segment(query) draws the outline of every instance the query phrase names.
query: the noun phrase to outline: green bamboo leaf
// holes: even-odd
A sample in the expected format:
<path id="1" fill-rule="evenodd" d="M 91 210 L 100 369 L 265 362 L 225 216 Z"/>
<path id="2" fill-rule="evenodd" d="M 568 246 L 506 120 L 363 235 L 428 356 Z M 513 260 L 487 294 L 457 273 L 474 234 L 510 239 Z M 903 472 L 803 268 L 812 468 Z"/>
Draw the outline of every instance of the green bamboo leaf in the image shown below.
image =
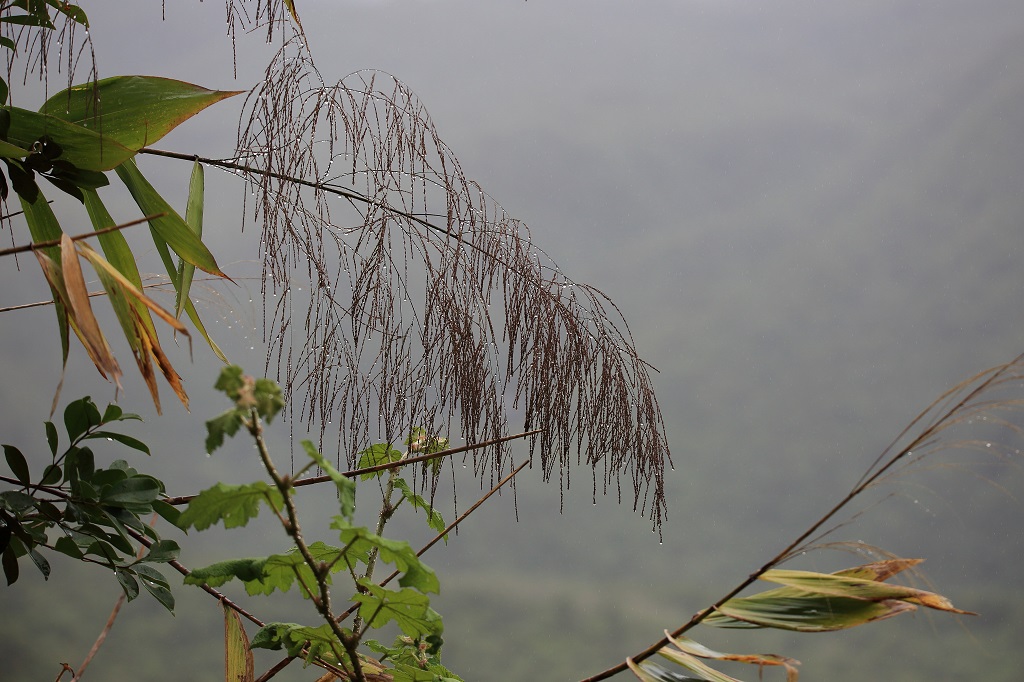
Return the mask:
<path id="1" fill-rule="evenodd" d="M 13 145 L 30 150 L 34 143 L 45 135 L 58 142 L 63 151 L 59 159 L 71 163 L 78 169 L 88 171 L 105 171 L 116 167 L 135 155 L 136 151 L 120 144 L 113 138 L 57 117 L 15 107 L 4 107 L 10 114 L 10 126 L 7 133 L 7 141 Z"/>
<path id="2" fill-rule="evenodd" d="M 177 280 L 177 269 L 167 252 L 168 246 L 173 250 L 185 261 L 211 274 L 226 277 L 217 264 L 214 257 L 196 234 L 159 194 L 141 173 L 133 160 L 129 160 L 114 169 L 145 215 L 165 214 L 150 221 L 155 244 L 170 278 L 174 281 L 176 290 L 180 290 L 180 284 Z"/>
<path id="3" fill-rule="evenodd" d="M 74 86 L 50 97 L 41 107 L 40 112 L 97 132 L 134 151 L 155 143 L 180 124 L 209 106 L 244 91 L 215 91 L 182 81 L 158 77 L 136 76 L 117 76 Z"/>
<path id="4" fill-rule="evenodd" d="M 186 209 L 185 221 L 189 228 L 201 239 L 203 227 L 204 193 L 204 172 L 202 166 L 197 160 L 194 164 L 190 180 L 189 193 Z M 182 260 L 179 267 L 178 277 L 179 285 L 177 293 L 176 310 L 176 317 L 180 317 L 189 298 L 189 293 L 195 269 L 195 266 Z"/>
<path id="5" fill-rule="evenodd" d="M 0 139 L 0 157 L 9 158 L 21 158 L 27 156 L 29 152 L 27 150 Z"/>

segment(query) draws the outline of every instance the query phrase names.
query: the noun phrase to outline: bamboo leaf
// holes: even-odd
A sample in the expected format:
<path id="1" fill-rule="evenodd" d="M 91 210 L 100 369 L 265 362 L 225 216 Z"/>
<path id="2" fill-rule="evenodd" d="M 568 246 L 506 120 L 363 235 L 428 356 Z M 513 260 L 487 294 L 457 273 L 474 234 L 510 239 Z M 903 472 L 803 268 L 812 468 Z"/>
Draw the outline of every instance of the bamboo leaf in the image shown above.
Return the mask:
<path id="1" fill-rule="evenodd" d="M 97 270 L 102 270 L 117 280 L 126 292 L 142 303 L 152 312 L 178 332 L 190 337 L 188 329 L 169 312 L 143 293 L 122 274 L 87 244 L 79 243 L 79 248 L 84 256 L 88 258 Z"/>
<path id="2" fill-rule="evenodd" d="M 57 117 L 14 107 L 4 107 L 10 114 L 10 125 L 7 135 L 7 142 L 25 149 L 31 149 L 33 144 L 42 137 L 47 136 L 57 141 L 62 149 L 61 159 L 72 164 L 79 170 L 94 171 L 105 171 L 116 167 L 135 155 L 136 151 L 121 145 L 113 138 Z"/>
<path id="3" fill-rule="evenodd" d="M 734 628 L 765 627 L 803 632 L 822 632 L 840 630 L 895 616 L 917 608 L 913 605 L 899 600 L 891 600 L 875 602 L 849 598 L 820 596 L 814 597 L 790 588 L 780 588 L 748 597 L 729 600 L 702 622 L 708 625 L 717 627 Z"/>
<path id="4" fill-rule="evenodd" d="M 66 308 L 57 286 L 62 279 L 51 267 L 60 259 L 60 248 L 55 246 L 46 248 L 36 252 L 37 258 L 50 285 L 59 327 L 59 332 L 62 350 L 62 366 L 66 366 L 69 350 L 69 329 Z M 48 203 L 41 201 L 30 203 L 20 196 L 19 198 L 33 242 L 43 242 L 60 240 L 64 233 Z M 44 255 L 47 257 L 45 261 L 39 257 Z"/>
<path id="5" fill-rule="evenodd" d="M 117 76 L 74 86 L 50 97 L 41 107 L 40 112 L 97 132 L 134 152 L 145 146 L 153 144 L 186 120 L 215 103 L 238 94 L 243 91 L 216 91 L 186 82 L 160 77 L 134 75 L 130 76 Z"/>
<path id="6" fill-rule="evenodd" d="M 133 160 L 129 160 L 115 169 L 118 176 L 129 190 L 137 204 L 145 215 L 165 214 L 150 221 L 155 243 L 163 261 L 169 277 L 174 281 L 176 290 L 180 290 L 176 268 L 167 252 L 168 246 L 173 250 L 185 261 L 211 274 L 226 277 L 217 264 L 214 257 L 196 234 L 142 175 Z"/>
<path id="7" fill-rule="evenodd" d="M 185 223 L 201 240 L 203 225 L 204 193 L 204 172 L 202 166 L 197 160 L 194 164 L 190 180 L 189 193 L 186 209 Z M 189 298 L 189 292 L 195 270 L 195 266 L 182 260 L 179 267 L 178 278 L 179 284 L 177 292 L 176 311 L 176 317 L 180 317 Z"/>
<path id="8" fill-rule="evenodd" d="M 696 673 L 700 679 L 706 680 L 710 682 L 741 682 L 740 680 L 715 670 L 692 655 L 680 650 L 667 647 L 663 647 L 658 653 L 662 656 L 691 672 Z"/>
<path id="9" fill-rule="evenodd" d="M 87 286 L 80 266 L 78 252 L 74 243 L 68 235 L 63 234 L 61 245 L 63 277 L 68 299 L 70 317 L 93 362 L 104 378 L 113 381 L 120 387 L 121 370 L 92 311 Z"/>
<path id="10" fill-rule="evenodd" d="M 801 663 L 794 659 L 774 654 L 734 654 L 717 652 L 691 639 L 684 637 L 673 637 L 666 630 L 666 637 L 676 649 L 676 652 L 667 646 L 659 650 L 659 654 L 677 662 L 675 656 L 678 652 L 689 656 L 716 660 L 740 662 L 760 666 L 781 666 L 785 668 L 787 675 L 787 682 L 795 682 L 798 678 L 798 671 L 796 667 Z M 691 671 L 701 673 L 697 668 L 687 668 Z"/>
<path id="11" fill-rule="evenodd" d="M 140 371 L 149 389 L 158 413 L 162 411 L 152 364 L 154 360 L 174 392 L 187 410 L 189 401 L 179 376 L 162 349 L 149 313 L 153 312 L 176 331 L 191 339 L 188 329 L 170 313 L 144 294 L 123 274 L 85 243 L 78 243 L 79 250 L 92 264 L 115 305 L 115 310 L 125 311 L 128 319 L 122 322 L 122 326 L 131 345 Z"/>
<path id="12" fill-rule="evenodd" d="M 908 602 L 939 610 L 968 615 L 977 615 L 955 608 L 947 598 L 931 592 L 903 585 L 890 584 L 874 580 L 843 575 L 817 573 L 808 571 L 773 569 L 762 575 L 760 579 L 789 586 L 813 595 L 826 595 L 870 601 L 880 601 L 894 599 Z"/>
<path id="13" fill-rule="evenodd" d="M 18 146 L 2 140 L 0 140 L 0 157 L 7 158 L 21 158 L 26 156 L 29 154 L 28 150 L 22 148 Z"/>
<path id="14" fill-rule="evenodd" d="M 248 637 L 238 613 L 223 603 L 225 630 L 225 679 L 234 682 L 252 682 L 255 678 L 253 654 L 250 649 Z"/>

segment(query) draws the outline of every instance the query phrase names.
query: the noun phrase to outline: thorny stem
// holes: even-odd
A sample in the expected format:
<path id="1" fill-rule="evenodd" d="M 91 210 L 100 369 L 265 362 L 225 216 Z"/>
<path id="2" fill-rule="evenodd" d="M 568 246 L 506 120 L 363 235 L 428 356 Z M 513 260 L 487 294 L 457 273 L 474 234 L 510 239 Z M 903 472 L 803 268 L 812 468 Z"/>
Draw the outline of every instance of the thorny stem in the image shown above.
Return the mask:
<path id="1" fill-rule="evenodd" d="M 316 578 L 318 596 L 309 591 L 315 607 L 349 655 L 352 671 L 351 680 L 364 681 L 360 661 L 356 650 L 359 638 L 357 633 L 347 634 L 334 617 L 331 609 L 330 594 L 327 582 L 327 571 L 320 570 L 319 565 L 302 537 L 297 510 L 291 494 L 291 484 L 281 476 L 273 462 L 263 436 L 262 424 L 257 408 L 253 406 L 250 410 L 250 418 L 246 425 L 256 444 L 262 463 L 282 496 L 287 514 L 287 521 L 284 525 L 285 530 L 295 543 L 297 548 Z"/>
<path id="2" fill-rule="evenodd" d="M 955 421 L 959 412 L 987 389 L 997 383 L 1006 372 L 1024 361 L 1024 352 L 1008 363 L 982 373 L 943 394 L 911 421 L 909 426 L 881 454 L 857 483 L 841 500 L 773 558 L 714 603 L 695 614 L 685 624 L 627 660 L 638 663 L 652 656 L 669 643 L 669 637 L 676 638 L 698 625 L 728 601 L 752 584 L 768 571 L 790 558 L 824 525 L 844 508 L 915 450 L 935 437 L 947 425 Z M 892 452 L 898 440 L 942 403 L 974 380 L 978 379 L 988 373 L 988 377 L 968 392 L 923 429 L 909 444 L 894 453 L 886 460 L 886 454 Z M 596 682 L 607 679 L 629 668 L 625 661 L 579 682 Z"/>

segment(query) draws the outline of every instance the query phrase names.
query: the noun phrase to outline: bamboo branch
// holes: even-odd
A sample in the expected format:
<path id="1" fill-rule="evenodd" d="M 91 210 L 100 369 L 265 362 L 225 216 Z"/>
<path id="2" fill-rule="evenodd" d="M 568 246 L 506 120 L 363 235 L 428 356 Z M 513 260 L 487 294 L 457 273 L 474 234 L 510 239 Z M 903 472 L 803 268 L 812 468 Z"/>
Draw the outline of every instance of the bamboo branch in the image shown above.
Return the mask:
<path id="1" fill-rule="evenodd" d="M 938 418 L 932 421 L 907 445 L 886 459 L 886 455 L 893 451 L 900 438 L 893 441 L 871 465 L 867 472 L 841 500 L 773 558 L 712 604 L 697 613 L 683 625 L 627 660 L 638 663 L 652 656 L 669 643 L 669 637 L 676 638 L 698 625 L 725 603 L 737 595 L 774 567 L 792 557 L 810 537 L 849 504 L 922 444 L 927 442 L 947 426 L 957 421 L 961 411 L 988 388 L 998 384 L 1010 369 L 1024 362 L 1024 352 L 1010 362 L 978 374 L 943 394 L 911 421 L 909 426 L 900 433 L 901 438 L 916 424 L 920 423 L 940 405 L 987 374 L 987 378 L 965 394 L 950 407 L 943 410 Z M 580 682 L 596 682 L 607 679 L 628 669 L 628 663 L 624 661 Z"/>

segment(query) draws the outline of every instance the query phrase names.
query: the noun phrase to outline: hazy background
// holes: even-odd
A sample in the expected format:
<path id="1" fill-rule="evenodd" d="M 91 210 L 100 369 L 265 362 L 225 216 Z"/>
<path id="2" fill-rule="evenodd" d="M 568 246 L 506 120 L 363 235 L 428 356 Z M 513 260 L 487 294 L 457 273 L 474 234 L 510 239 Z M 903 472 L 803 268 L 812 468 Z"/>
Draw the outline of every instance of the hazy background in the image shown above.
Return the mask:
<path id="1" fill-rule="evenodd" d="M 661 371 L 656 380 L 675 460 L 663 545 L 647 521 L 609 498 L 590 505 L 588 475 L 582 471 L 560 516 L 558 489 L 528 471 L 519 478 L 517 506 L 508 494 L 476 514 L 456 539 L 426 556 L 442 577 L 443 594 L 434 602 L 446 622 L 446 663 L 470 681 L 577 680 L 624 659 L 714 600 L 775 553 L 839 497 L 902 427 L 946 387 L 1024 350 L 1021 257 L 1024 253 L 1024 5 L 1016 1 L 698 2 L 512 1 L 348 2 L 307 0 L 298 4 L 318 67 L 329 82 L 363 67 L 390 71 L 418 93 L 467 174 L 531 228 L 537 240 L 574 279 L 595 284 L 614 298 L 629 321 L 643 356 Z M 1024 599 L 1019 592 L 1023 480 L 1019 466 L 980 465 L 925 474 L 886 489 L 895 494 L 835 539 L 864 539 L 905 556 L 924 556 L 934 587 L 979 618 L 915 615 L 833 635 L 695 632 L 706 643 L 741 651 L 775 651 L 804 659 L 803 680 L 1018 680 L 1024 664 Z M 272 52 L 255 35 L 240 39 L 237 81 L 219 3 L 169 3 L 162 24 L 160 2 L 86 5 L 101 76 L 138 73 L 179 78 L 217 89 L 249 89 L 259 78 Z M 0 679 L 54 679 L 61 661 L 79 665 L 120 591 L 109 574 L 56 559 L 49 585 L 26 567 L 17 586 L 0 590 Z M 176 618 L 144 598 L 126 606 L 88 676 L 98 679 L 218 679 L 222 663 L 219 606 L 181 586 Z M 127 379 L 126 404 L 147 415 L 147 427 L 133 431 L 154 445 L 151 469 L 178 482 L 180 495 L 218 478 L 241 482 L 258 475 L 248 446 L 239 440 L 210 460 L 203 454 L 204 419 L 224 408 L 210 388 L 218 364 L 198 341 L 193 368 L 184 349 L 176 355 L 194 403 L 189 415 L 164 390 L 165 417 L 156 418 L 139 381 Z M 3 314 L 3 441 L 43 453 L 42 427 L 60 372 L 52 311 L 37 309 Z M 242 188 L 220 173 L 209 171 L 206 236 L 229 273 L 254 271 L 256 230 L 238 231 Z M 260 371 L 259 303 L 246 288 L 206 292 L 209 329 L 239 363 Z M 175 151 L 225 157 L 232 152 L 241 97 L 202 113 L 158 145 Z M 187 539 L 184 563 L 194 567 L 229 555 L 279 551 L 284 543 L 257 527 L 241 533 Z M 8 258 L 0 275 L 0 306 L 48 298 L 35 264 L 23 259 L 19 275 Z M 89 392 L 101 405 L 115 397 L 76 348 L 63 393 L 67 400 Z M 183 206 L 189 165 L 144 157 L 139 164 L 169 199 Z M 329 493 L 303 493 L 312 528 L 335 511 Z M 855 559 L 823 555 L 803 565 L 826 570 Z M 259 615 L 282 619 L 279 603 L 248 602 Z M 16 105 L 38 105 L 34 90 L 15 88 Z M 459 487 L 460 510 L 476 498 L 475 482 Z M 295 665 L 281 679 L 314 679 Z M 407 532 L 424 539 L 419 518 Z M 287 448 L 286 425 L 274 436 Z"/>

